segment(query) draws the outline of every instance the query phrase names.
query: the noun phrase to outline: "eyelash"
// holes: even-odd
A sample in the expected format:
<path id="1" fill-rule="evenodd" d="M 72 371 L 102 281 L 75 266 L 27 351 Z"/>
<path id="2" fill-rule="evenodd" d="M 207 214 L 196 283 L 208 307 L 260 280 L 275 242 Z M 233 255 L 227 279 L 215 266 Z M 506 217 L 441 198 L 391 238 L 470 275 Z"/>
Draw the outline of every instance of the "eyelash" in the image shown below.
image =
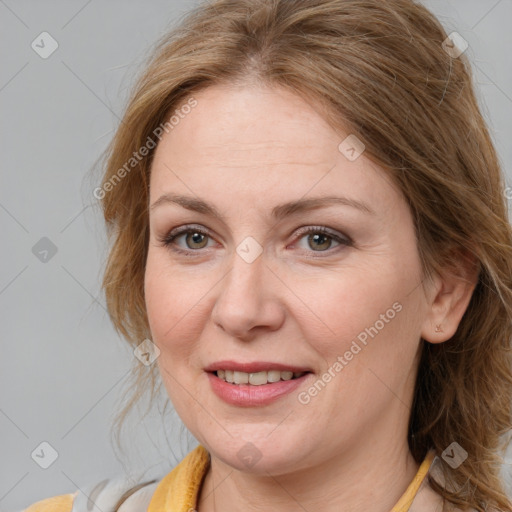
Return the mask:
<path id="1" fill-rule="evenodd" d="M 171 230 L 168 234 L 157 238 L 161 245 L 168 248 L 174 252 L 188 256 L 193 257 L 198 253 L 202 251 L 202 249 L 196 249 L 184 250 L 174 245 L 174 241 L 181 235 L 192 233 L 198 233 L 211 237 L 210 233 L 206 230 L 199 226 L 191 225 L 187 225 L 182 227 Z M 298 230 L 297 237 L 298 240 L 311 233 L 319 233 L 324 235 L 340 244 L 341 245 L 333 249 L 329 249 L 322 251 L 309 251 L 307 252 L 320 253 L 329 253 L 330 256 L 334 250 L 336 251 L 344 246 L 349 247 L 353 245 L 353 241 L 347 236 L 342 237 L 322 226 L 309 226 Z M 314 256 L 314 258 L 322 257 L 324 256 Z"/>

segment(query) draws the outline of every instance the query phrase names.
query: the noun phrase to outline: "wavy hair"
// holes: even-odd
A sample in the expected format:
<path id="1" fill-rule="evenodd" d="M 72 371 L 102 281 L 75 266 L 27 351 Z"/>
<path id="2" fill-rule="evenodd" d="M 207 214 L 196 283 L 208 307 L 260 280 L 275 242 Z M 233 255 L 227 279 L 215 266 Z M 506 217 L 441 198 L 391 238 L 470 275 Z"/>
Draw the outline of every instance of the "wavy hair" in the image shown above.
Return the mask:
<path id="1" fill-rule="evenodd" d="M 479 263 L 479 278 L 471 300 L 453 338 L 435 345 L 423 339 L 407 440 L 413 457 L 419 464 L 430 448 L 440 455 L 455 440 L 469 453 L 465 462 L 455 469 L 443 464 L 445 486 L 429 475 L 429 484 L 450 504 L 484 510 L 512 511 L 512 505 L 500 479 L 500 449 L 504 449 L 512 424 L 512 230 L 509 222 L 504 177 L 491 137 L 478 105 L 469 61 L 465 54 L 454 56 L 442 45 L 448 36 L 438 19 L 422 5 L 411 0 L 215 0 L 196 7 L 158 43 L 136 83 L 121 122 L 105 155 L 101 192 L 101 206 L 111 244 L 102 283 L 114 328 L 134 347 L 151 336 L 145 307 L 144 276 L 149 237 L 148 186 L 154 148 L 136 162 L 130 159 L 164 126 L 172 112 L 198 91 L 215 84 L 260 84 L 283 87 L 324 107 L 325 119 L 333 126 L 356 134 L 366 145 L 365 155 L 383 168 L 405 196 L 412 214 L 424 276 L 429 276 L 455 265 L 454 254 L 469 254 Z M 133 371 L 135 393 L 115 419 L 118 432 L 129 410 L 148 387 L 153 391 L 158 380 L 157 369 L 136 362 Z"/>

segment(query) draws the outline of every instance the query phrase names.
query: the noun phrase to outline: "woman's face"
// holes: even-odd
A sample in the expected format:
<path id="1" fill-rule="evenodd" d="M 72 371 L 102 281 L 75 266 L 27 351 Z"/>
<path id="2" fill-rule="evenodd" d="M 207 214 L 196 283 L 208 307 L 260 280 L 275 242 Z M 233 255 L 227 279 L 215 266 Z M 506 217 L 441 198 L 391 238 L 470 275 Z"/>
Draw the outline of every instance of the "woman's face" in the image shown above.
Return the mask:
<path id="1" fill-rule="evenodd" d="M 411 214 L 403 197 L 381 170 L 367 158 L 348 133 L 336 133 L 312 106 L 283 89 L 213 86 L 194 96 L 198 103 L 160 140 L 152 166 L 150 186 L 150 237 L 145 280 L 145 294 L 152 339 L 161 352 L 157 361 L 166 389 L 178 414 L 195 437 L 219 460 L 246 472 L 280 474 L 325 463 L 336 456 L 374 455 L 404 449 L 416 370 L 418 349 L 427 307 Z M 229 383 L 207 370 L 237 370 L 232 376 L 243 384 Z M 166 246 L 162 241 L 171 231 L 188 227 L 191 232 L 178 234 Z M 290 380 L 286 371 L 309 371 L 304 376 Z"/>

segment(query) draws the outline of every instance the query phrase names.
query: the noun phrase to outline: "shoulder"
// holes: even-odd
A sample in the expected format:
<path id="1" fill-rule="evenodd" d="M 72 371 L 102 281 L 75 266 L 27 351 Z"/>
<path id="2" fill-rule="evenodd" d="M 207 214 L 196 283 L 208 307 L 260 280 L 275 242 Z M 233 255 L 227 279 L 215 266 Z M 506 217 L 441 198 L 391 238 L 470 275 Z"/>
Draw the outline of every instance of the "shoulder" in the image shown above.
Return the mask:
<path id="1" fill-rule="evenodd" d="M 442 496 L 436 492 L 430 484 L 429 476 L 443 487 L 445 486 L 445 480 L 440 457 L 432 453 L 430 466 L 409 508 L 407 512 L 478 512 L 473 508 L 466 508 L 462 509 L 447 500 L 444 500 Z"/>
<path id="2" fill-rule="evenodd" d="M 104 480 L 98 483 L 85 486 L 75 493 L 56 496 L 39 501 L 26 508 L 22 512 L 88 512 L 94 508 L 106 512 L 138 512 L 148 506 L 159 481 L 155 479 L 148 482 L 136 483 L 121 477 L 117 478 Z"/>
<path id="3" fill-rule="evenodd" d="M 71 512 L 74 498 L 76 494 L 67 494 L 53 497 L 42 500 L 35 503 L 31 505 L 27 508 L 22 511 L 25 512 Z"/>

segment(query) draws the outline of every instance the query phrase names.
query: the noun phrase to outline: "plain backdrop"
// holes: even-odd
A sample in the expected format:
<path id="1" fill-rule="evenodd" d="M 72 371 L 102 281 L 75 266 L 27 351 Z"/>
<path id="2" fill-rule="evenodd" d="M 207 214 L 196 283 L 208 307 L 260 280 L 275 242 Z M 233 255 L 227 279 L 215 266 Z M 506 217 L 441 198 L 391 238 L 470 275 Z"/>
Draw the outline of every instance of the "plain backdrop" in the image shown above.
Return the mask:
<path id="1" fill-rule="evenodd" d="M 181 436 L 182 424 L 174 412 L 163 417 L 158 405 L 143 422 L 132 420 L 129 435 L 131 448 L 124 467 L 110 445 L 110 426 L 113 412 L 124 389 L 134 356 L 111 327 L 99 285 L 106 256 L 106 238 L 93 190 L 98 184 L 90 180 L 90 169 L 105 148 L 119 122 L 134 77 L 155 41 L 198 2 L 171 0 L 65 0 L 58 1 L 0 0 L 0 31 L 2 43 L 0 74 L 0 119 L 1 163 L 0 218 L 2 243 L 0 275 L 1 348 L 0 367 L 0 512 L 16 511 L 46 497 L 75 491 L 83 486 L 129 471 L 149 476 L 166 474 L 196 443 L 187 431 Z M 423 2 L 437 15 L 449 33 L 456 30 L 470 44 L 466 52 L 473 65 L 480 103 L 507 175 L 508 185 L 512 185 L 512 68 L 510 54 L 512 46 L 512 0 L 431 0 Z M 58 43 L 57 49 L 45 59 L 31 46 L 39 41 L 45 31 L 45 52 Z M 42 454 L 57 459 L 45 470 Z M 510 485 L 510 453 L 503 468 Z"/>

